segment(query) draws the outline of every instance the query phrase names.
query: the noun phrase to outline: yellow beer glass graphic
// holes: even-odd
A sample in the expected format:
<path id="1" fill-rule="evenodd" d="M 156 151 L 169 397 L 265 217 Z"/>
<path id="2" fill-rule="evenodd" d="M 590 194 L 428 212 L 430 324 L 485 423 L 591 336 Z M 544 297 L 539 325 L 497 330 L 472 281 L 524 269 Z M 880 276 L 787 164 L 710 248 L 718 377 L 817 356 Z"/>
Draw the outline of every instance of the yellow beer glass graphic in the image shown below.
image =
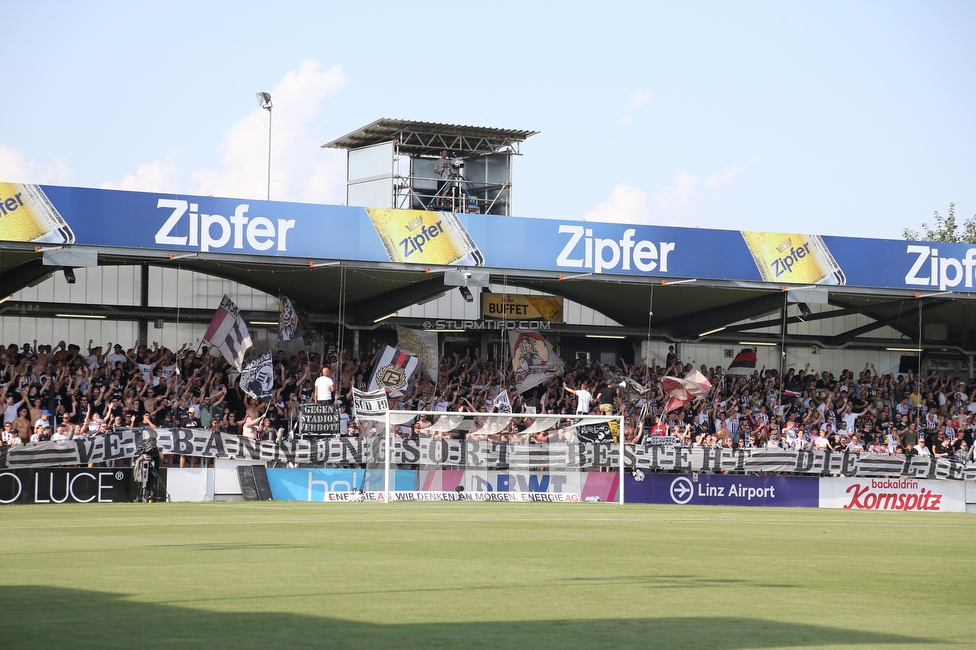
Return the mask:
<path id="1" fill-rule="evenodd" d="M 0 183 L 0 241 L 32 242 L 62 244 L 74 242 L 74 235 L 70 228 L 38 185 L 6 183 Z"/>
<path id="2" fill-rule="evenodd" d="M 846 277 L 820 235 L 793 234 L 740 231 L 764 281 L 789 283 L 842 285 L 846 284 Z"/>
<path id="3" fill-rule="evenodd" d="M 403 210 L 384 208 L 366 208 L 369 215 L 391 261 L 397 262 L 445 265 L 483 266 L 484 257 L 455 213 L 418 210 Z"/>

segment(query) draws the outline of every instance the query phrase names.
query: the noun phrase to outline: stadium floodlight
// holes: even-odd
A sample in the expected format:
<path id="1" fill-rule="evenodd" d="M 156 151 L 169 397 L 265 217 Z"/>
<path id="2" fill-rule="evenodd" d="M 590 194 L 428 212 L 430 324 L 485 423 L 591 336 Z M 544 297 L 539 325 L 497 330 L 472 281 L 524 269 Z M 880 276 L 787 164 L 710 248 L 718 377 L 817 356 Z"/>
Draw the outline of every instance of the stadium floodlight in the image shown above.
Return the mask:
<path id="1" fill-rule="evenodd" d="M 269 115 L 268 157 L 267 190 L 267 200 L 270 200 L 270 191 L 271 183 L 270 179 L 271 169 L 271 143 L 272 139 L 271 122 L 271 112 L 273 107 L 270 93 L 264 92 L 255 92 L 260 107 L 268 111 Z"/>
<path id="2" fill-rule="evenodd" d="M 808 318 L 810 318 L 813 314 L 806 302 L 802 302 L 797 304 L 800 314 L 799 319 L 804 322 Z"/>

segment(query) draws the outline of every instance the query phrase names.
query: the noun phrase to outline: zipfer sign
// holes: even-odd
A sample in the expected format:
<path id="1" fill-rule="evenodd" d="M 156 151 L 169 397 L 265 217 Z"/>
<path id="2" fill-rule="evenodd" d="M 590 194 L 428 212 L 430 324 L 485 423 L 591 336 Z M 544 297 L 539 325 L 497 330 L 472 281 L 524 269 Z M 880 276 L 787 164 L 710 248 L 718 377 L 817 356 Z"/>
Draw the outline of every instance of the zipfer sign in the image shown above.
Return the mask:
<path id="1" fill-rule="evenodd" d="M 556 219 L 354 207 L 29 184 L 0 181 L 0 242 L 164 250 L 173 252 L 369 262 L 481 267 L 538 271 L 752 282 L 935 290 L 976 294 L 976 245 L 824 236 L 813 233 L 777 233 L 577 221 L 577 215 L 562 215 Z M 552 320 L 552 313 L 529 319 L 516 304 L 502 305 L 501 321 L 517 317 L 526 322 Z"/>

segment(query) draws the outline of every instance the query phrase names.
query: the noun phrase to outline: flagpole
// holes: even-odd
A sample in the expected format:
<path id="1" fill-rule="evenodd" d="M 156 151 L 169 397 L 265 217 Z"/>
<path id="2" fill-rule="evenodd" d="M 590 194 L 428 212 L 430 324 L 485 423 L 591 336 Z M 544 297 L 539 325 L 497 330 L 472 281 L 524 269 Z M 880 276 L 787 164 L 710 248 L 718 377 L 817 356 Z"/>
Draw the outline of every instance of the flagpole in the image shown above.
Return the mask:
<path id="1" fill-rule="evenodd" d="M 618 503 L 623 506 L 624 502 L 625 466 L 625 446 L 624 423 L 625 418 L 622 414 L 619 419 L 619 434 L 620 438 L 619 465 L 620 480 L 619 485 Z"/>
<path id="2" fill-rule="evenodd" d="M 390 430 L 391 426 L 391 422 L 389 408 L 386 409 L 385 416 L 385 440 L 384 479 L 384 490 L 386 502 L 390 503 L 390 463 L 391 465 L 390 452 L 391 434 Z"/>
<path id="3" fill-rule="evenodd" d="M 773 414 L 775 418 L 782 407 L 782 394 L 785 387 L 784 377 L 785 379 L 786 355 L 786 337 L 787 325 L 788 303 L 788 292 L 784 292 L 784 304 L 782 312 L 781 343 L 781 355 L 779 379 L 779 389 L 777 392 L 777 398 L 776 407 Z"/>

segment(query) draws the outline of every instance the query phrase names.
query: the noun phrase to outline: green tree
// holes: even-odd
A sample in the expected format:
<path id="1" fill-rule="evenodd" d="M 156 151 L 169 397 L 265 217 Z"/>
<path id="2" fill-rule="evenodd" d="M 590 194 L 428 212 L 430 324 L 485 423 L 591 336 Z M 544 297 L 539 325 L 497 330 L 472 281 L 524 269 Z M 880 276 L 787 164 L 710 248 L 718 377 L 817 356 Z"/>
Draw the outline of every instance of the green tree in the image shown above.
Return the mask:
<path id="1" fill-rule="evenodd" d="M 907 228 L 903 229 L 903 237 L 907 240 L 939 242 L 972 243 L 976 245 L 976 214 L 963 222 L 961 233 L 959 229 L 955 215 L 955 204 L 950 202 L 947 214 L 945 217 L 934 211 L 934 227 L 930 228 L 926 222 L 922 223 L 922 233 Z"/>

